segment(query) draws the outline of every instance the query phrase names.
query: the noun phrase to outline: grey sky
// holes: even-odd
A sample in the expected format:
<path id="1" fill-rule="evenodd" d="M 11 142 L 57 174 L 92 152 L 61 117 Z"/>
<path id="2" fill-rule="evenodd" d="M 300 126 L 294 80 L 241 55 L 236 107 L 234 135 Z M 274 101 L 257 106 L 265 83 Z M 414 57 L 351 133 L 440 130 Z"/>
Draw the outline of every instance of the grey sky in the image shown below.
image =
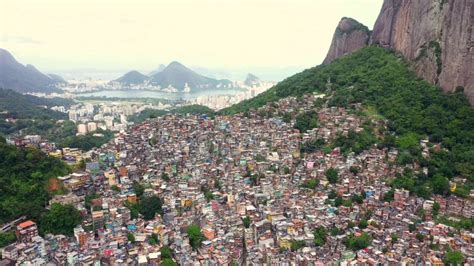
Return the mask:
<path id="1" fill-rule="evenodd" d="M 132 68 L 146 72 L 155 68 L 161 63 L 177 60 L 187 65 L 237 72 L 281 71 L 283 76 L 289 72 L 319 64 L 324 58 L 337 23 L 344 16 L 352 17 L 372 28 L 383 0 L 158 0 L 154 1 L 144 0 L 93 0 L 0 0 L 0 47 L 10 50 L 20 62 L 33 64 L 43 71 L 58 72 L 80 69 L 90 71 L 124 71 Z"/>

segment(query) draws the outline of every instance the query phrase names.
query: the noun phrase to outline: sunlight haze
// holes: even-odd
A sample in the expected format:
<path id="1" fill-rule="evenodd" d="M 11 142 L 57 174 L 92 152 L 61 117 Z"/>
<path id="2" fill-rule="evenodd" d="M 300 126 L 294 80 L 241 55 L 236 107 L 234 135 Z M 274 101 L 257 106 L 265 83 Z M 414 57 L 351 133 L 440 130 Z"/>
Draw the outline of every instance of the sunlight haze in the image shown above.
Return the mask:
<path id="1" fill-rule="evenodd" d="M 281 72 L 282 78 L 296 69 L 304 69 L 321 63 L 329 47 L 332 36 L 338 21 L 344 16 L 352 17 L 372 28 L 381 6 L 382 0 L 255 0 L 249 1 L 215 0 L 105 1 L 50 1 L 0 0 L 0 46 L 12 52 L 22 64 L 32 64 L 44 71 L 86 70 L 95 71 L 123 71 L 134 69 L 146 72 L 154 69 L 159 65 L 176 60 L 188 65 L 228 71 L 259 72 Z"/>

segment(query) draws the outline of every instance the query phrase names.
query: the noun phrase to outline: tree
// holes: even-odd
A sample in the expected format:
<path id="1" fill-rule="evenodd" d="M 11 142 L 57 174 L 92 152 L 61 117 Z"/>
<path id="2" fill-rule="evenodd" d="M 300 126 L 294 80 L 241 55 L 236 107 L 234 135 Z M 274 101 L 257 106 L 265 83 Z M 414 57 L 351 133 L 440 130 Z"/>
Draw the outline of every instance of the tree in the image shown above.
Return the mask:
<path id="1" fill-rule="evenodd" d="M 75 165 L 75 169 L 78 170 L 85 170 L 86 168 L 86 163 L 84 159 L 82 159 Z"/>
<path id="2" fill-rule="evenodd" d="M 4 247 L 16 241 L 16 236 L 14 232 L 12 231 L 4 233 L 0 233 L 0 248 Z"/>
<path id="3" fill-rule="evenodd" d="M 178 266 L 178 264 L 176 262 L 169 258 L 167 258 L 163 260 L 161 264 L 163 266 Z"/>
<path id="4" fill-rule="evenodd" d="M 359 222 L 359 226 L 358 227 L 362 229 L 363 229 L 367 228 L 368 224 L 368 221 L 364 219 L 363 219 Z"/>
<path id="5" fill-rule="evenodd" d="M 445 255 L 443 261 L 445 264 L 446 265 L 462 265 L 462 264 L 464 260 L 462 253 L 459 251 L 447 251 Z"/>
<path id="6" fill-rule="evenodd" d="M 249 216 L 245 216 L 247 217 L 242 218 L 243 223 L 245 228 L 249 228 L 251 223 L 251 220 Z"/>
<path id="7" fill-rule="evenodd" d="M 157 234 L 153 233 L 152 234 L 149 239 L 148 243 L 151 245 L 157 245 L 159 242 Z"/>
<path id="8" fill-rule="evenodd" d="M 291 243 L 291 250 L 295 251 L 302 248 L 306 246 L 306 244 L 304 240 L 292 240 Z"/>
<path id="9" fill-rule="evenodd" d="M 432 208 L 432 213 L 435 217 L 436 216 L 439 214 L 440 207 L 440 204 L 439 203 L 435 201 Z"/>
<path id="10" fill-rule="evenodd" d="M 127 232 L 127 240 L 132 243 L 136 242 L 135 241 L 135 237 L 134 234 L 129 232 L 128 234 Z"/>
<path id="11" fill-rule="evenodd" d="M 298 129 L 301 133 L 314 128 L 317 127 L 318 116 L 316 112 L 315 111 L 311 111 L 299 115 L 296 117 L 296 121 L 294 127 L 294 128 Z"/>
<path id="12" fill-rule="evenodd" d="M 398 241 L 398 235 L 394 233 L 391 235 L 391 239 L 392 243 L 394 243 Z"/>
<path id="13" fill-rule="evenodd" d="M 392 189 L 385 193 L 383 197 L 383 200 L 387 202 L 390 202 L 394 200 L 394 190 L 392 187 Z"/>
<path id="14" fill-rule="evenodd" d="M 188 226 L 187 231 L 188 236 L 191 247 L 196 250 L 196 249 L 200 247 L 204 238 L 204 236 L 202 235 L 200 226 L 195 224 L 191 224 L 193 225 Z"/>
<path id="15" fill-rule="evenodd" d="M 336 207 L 338 207 L 342 205 L 343 205 L 344 201 L 342 197 L 338 196 L 335 200 L 334 203 Z"/>
<path id="16" fill-rule="evenodd" d="M 351 198 L 352 201 L 358 203 L 358 204 L 362 204 L 364 199 L 362 195 L 360 194 L 354 194 Z"/>
<path id="17" fill-rule="evenodd" d="M 433 189 L 434 193 L 442 195 L 444 195 L 448 193 L 450 187 L 449 185 L 449 181 L 447 178 L 440 175 L 438 175 L 434 177 L 433 182 Z"/>
<path id="18" fill-rule="evenodd" d="M 171 259 L 172 257 L 172 253 L 173 253 L 170 247 L 166 245 L 160 248 L 161 258 L 164 259 Z"/>
<path id="19" fill-rule="evenodd" d="M 336 191 L 335 190 L 331 190 L 328 195 L 329 200 L 330 199 L 333 199 L 337 197 L 338 195 Z"/>
<path id="20" fill-rule="evenodd" d="M 169 181 L 170 179 L 169 175 L 165 172 L 164 171 L 161 175 L 161 179 L 163 179 L 165 181 Z"/>
<path id="21" fill-rule="evenodd" d="M 139 211 L 143 216 L 144 220 L 149 220 L 154 219 L 156 214 L 161 214 L 162 212 L 162 206 L 163 202 L 162 201 L 159 197 L 154 195 L 155 196 L 147 197 L 142 197 L 140 200 L 139 207 Z"/>
<path id="22" fill-rule="evenodd" d="M 365 232 L 360 235 L 361 236 L 356 236 L 353 234 L 352 234 L 346 239 L 345 244 L 349 249 L 356 251 L 367 247 L 371 244 L 372 238 Z"/>
<path id="23" fill-rule="evenodd" d="M 82 222 L 82 218 L 80 212 L 73 206 L 69 204 L 64 205 L 57 203 L 51 205 L 50 210 L 41 218 L 39 222 L 39 226 L 40 230 L 44 233 L 61 234 L 69 236 L 73 235 L 73 229 Z"/>
<path id="24" fill-rule="evenodd" d="M 417 241 L 418 239 L 421 243 L 423 241 L 425 237 L 424 236 L 423 234 L 419 233 L 417 233 L 416 235 Z"/>
<path id="25" fill-rule="evenodd" d="M 317 228 L 313 231 L 314 238 L 314 242 L 316 246 L 322 246 L 326 243 L 327 233 L 326 229 L 323 227 L 321 226 Z"/>
<path id="26" fill-rule="evenodd" d="M 351 166 L 349 170 L 350 170 L 350 172 L 354 174 L 355 175 L 356 175 L 360 172 L 360 168 L 356 166 Z"/>
<path id="27" fill-rule="evenodd" d="M 301 186 L 305 188 L 312 189 L 314 190 L 317 186 L 319 184 L 319 180 L 315 179 L 312 179 L 305 181 Z"/>
<path id="28" fill-rule="evenodd" d="M 341 234 L 343 233 L 342 230 L 335 226 L 332 226 L 330 230 L 330 232 L 332 236 L 336 236 Z"/>
<path id="29" fill-rule="evenodd" d="M 85 205 L 85 209 L 86 207 L 87 211 L 90 211 L 92 204 L 92 200 L 99 198 L 99 195 L 94 192 L 92 192 L 92 193 L 85 196 L 85 201 L 84 199 Z"/>
<path id="30" fill-rule="evenodd" d="M 331 184 L 333 184 L 337 183 L 338 177 L 338 171 L 332 167 L 325 171 L 325 173 L 326 177 Z"/>
<path id="31" fill-rule="evenodd" d="M 145 187 L 136 181 L 134 181 L 132 185 L 134 191 L 137 196 L 137 197 L 141 197 L 143 194 L 145 190 Z"/>
<path id="32" fill-rule="evenodd" d="M 206 189 L 204 192 L 204 195 L 208 202 L 214 199 L 214 194 L 210 191 Z"/>

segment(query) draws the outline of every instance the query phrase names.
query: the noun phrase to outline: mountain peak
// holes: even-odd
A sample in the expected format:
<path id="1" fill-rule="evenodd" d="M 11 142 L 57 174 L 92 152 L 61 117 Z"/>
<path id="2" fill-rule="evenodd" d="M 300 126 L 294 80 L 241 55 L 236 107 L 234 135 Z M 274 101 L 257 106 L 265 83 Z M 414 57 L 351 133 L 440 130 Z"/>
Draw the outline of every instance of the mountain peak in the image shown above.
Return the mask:
<path id="1" fill-rule="evenodd" d="M 18 92 L 44 92 L 46 93 L 55 92 L 61 91 L 53 86 L 57 82 L 41 72 L 32 65 L 27 65 L 25 66 L 15 60 L 14 56 L 6 50 L 0 48 L 0 87 L 17 91 Z"/>
<path id="2" fill-rule="evenodd" d="M 246 78 L 244 82 L 244 84 L 251 87 L 251 86 L 256 85 L 260 83 L 260 79 L 255 75 L 251 73 L 248 73 Z"/>
<path id="3" fill-rule="evenodd" d="M 0 48 L 0 63 L 17 63 L 17 62 L 13 56 L 10 52 L 2 48 Z"/>
<path id="4" fill-rule="evenodd" d="M 162 71 L 150 77 L 150 84 L 158 85 L 164 88 L 171 86 L 179 90 L 183 90 L 185 87 L 189 87 L 192 89 L 206 89 L 223 88 L 231 86 L 232 82 L 225 80 L 218 80 L 203 76 L 188 68 L 179 62 L 177 61 L 173 61 Z"/>
<path id="5" fill-rule="evenodd" d="M 177 68 L 188 69 L 188 68 L 179 62 L 177 61 L 173 61 L 166 67 L 169 68 Z"/>
<path id="6" fill-rule="evenodd" d="M 326 57 L 322 64 L 326 64 L 330 63 L 337 58 L 351 53 L 364 47 L 368 44 L 370 37 L 370 32 L 367 27 L 356 20 L 348 17 L 343 17 L 338 24 L 333 37 L 330 48 Z"/>
<path id="7" fill-rule="evenodd" d="M 136 84 L 140 84 L 146 81 L 149 77 L 135 70 L 133 70 L 128 72 L 121 77 L 115 80 L 117 82 L 128 85 Z"/>

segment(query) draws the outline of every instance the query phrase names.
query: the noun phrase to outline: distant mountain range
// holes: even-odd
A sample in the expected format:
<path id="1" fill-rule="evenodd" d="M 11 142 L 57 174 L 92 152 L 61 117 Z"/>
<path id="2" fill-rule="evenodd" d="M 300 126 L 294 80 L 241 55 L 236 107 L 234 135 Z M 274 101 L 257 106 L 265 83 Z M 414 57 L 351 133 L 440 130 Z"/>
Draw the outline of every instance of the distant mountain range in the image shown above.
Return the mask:
<path id="1" fill-rule="evenodd" d="M 44 93 L 61 92 L 54 85 L 65 81 L 55 74 L 53 77 L 43 74 L 32 65 L 27 65 L 25 66 L 16 61 L 14 57 L 6 50 L 0 48 L 0 88 L 9 89 L 22 93 L 27 92 L 40 92 Z M 58 77 L 62 80 L 63 81 L 58 81 Z"/>
<path id="2" fill-rule="evenodd" d="M 201 75 L 190 69 L 178 62 L 174 61 L 164 68 L 161 66 L 157 70 L 153 71 L 151 76 L 147 76 L 137 71 L 131 71 L 113 81 L 119 82 L 125 85 L 137 84 L 147 84 L 161 87 L 162 88 L 172 87 L 183 92 L 187 86 L 192 90 L 228 88 L 232 87 L 233 83 L 229 80 L 225 79 L 218 80 Z"/>

